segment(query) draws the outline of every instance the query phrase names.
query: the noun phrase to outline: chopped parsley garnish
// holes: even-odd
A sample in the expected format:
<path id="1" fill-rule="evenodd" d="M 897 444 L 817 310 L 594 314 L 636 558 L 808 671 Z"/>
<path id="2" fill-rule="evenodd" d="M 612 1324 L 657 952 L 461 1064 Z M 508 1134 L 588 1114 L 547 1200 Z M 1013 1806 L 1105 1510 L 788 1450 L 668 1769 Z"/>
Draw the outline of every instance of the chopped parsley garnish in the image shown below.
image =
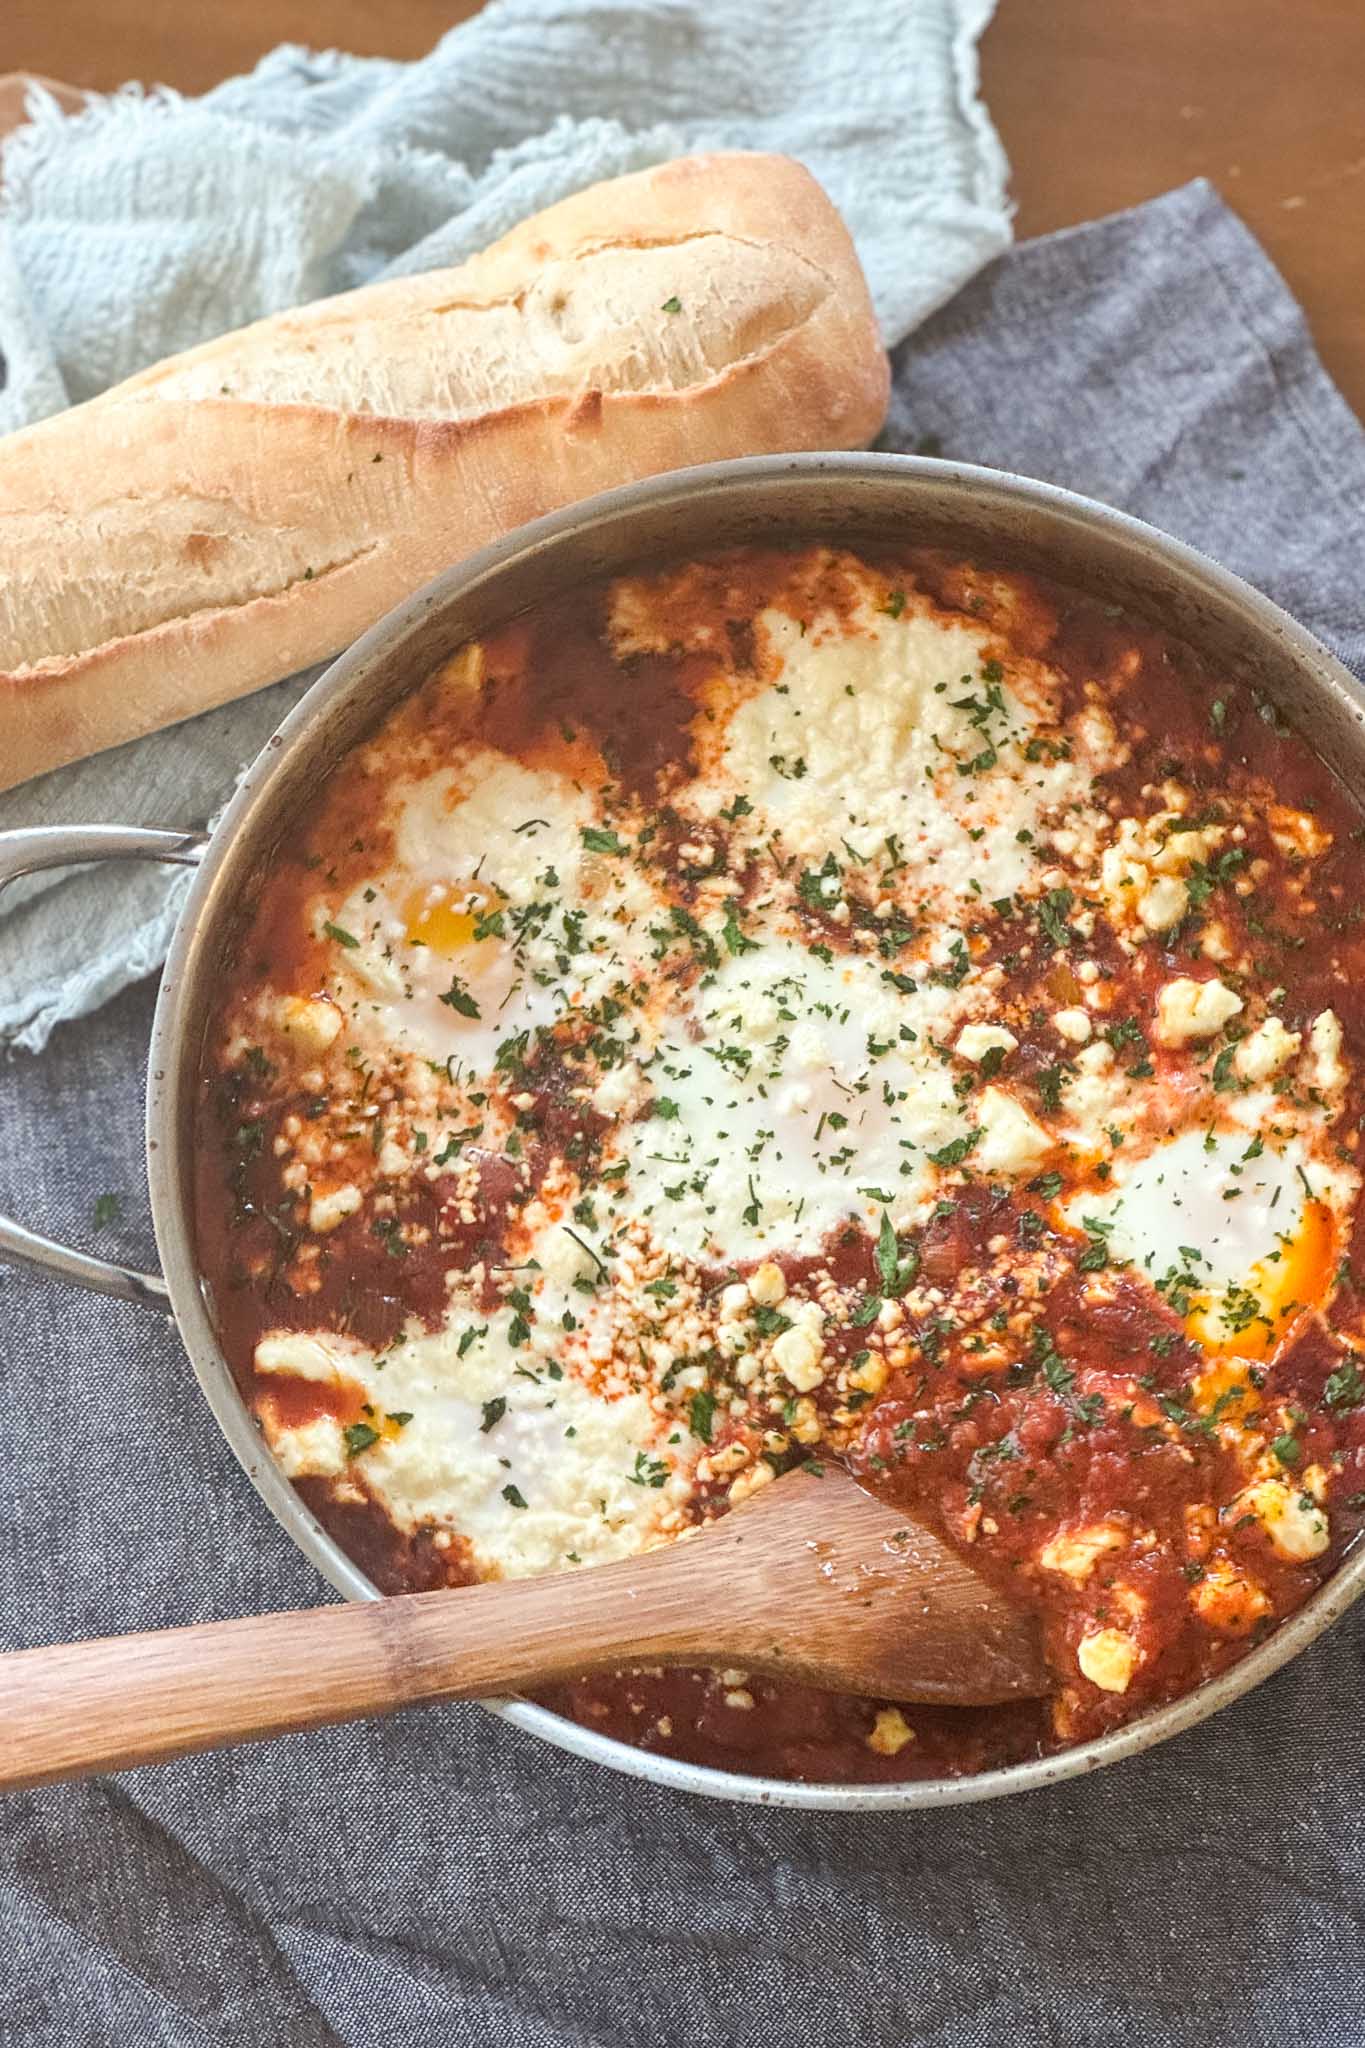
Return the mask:
<path id="1" fill-rule="evenodd" d="M 899 1249 L 897 1237 L 889 1212 L 884 1212 L 881 1219 L 877 1253 L 877 1264 L 884 1291 L 889 1292 L 894 1291 L 899 1270 Z"/>
<path id="2" fill-rule="evenodd" d="M 809 907 L 818 910 L 828 910 L 839 894 L 842 884 L 842 871 L 836 856 L 830 851 L 819 869 L 805 869 L 798 878 L 797 893 L 801 901 Z M 835 886 L 828 890 L 825 885 L 832 882 Z"/>
<path id="3" fill-rule="evenodd" d="M 690 1398 L 688 1411 L 689 1425 L 692 1434 L 708 1445 L 712 1442 L 712 1430 L 717 1398 L 708 1390 L 703 1389 L 696 1392 Z"/>
<path id="4" fill-rule="evenodd" d="M 682 906 L 673 904 L 670 911 L 671 922 L 675 930 L 688 939 L 696 956 L 709 968 L 716 968 L 720 963 L 720 956 L 714 942 L 691 913 Z"/>
<path id="5" fill-rule="evenodd" d="M 330 921 L 325 921 L 323 925 L 323 932 L 335 942 L 348 949 L 358 948 L 360 941 L 350 932 Z"/>
<path id="6" fill-rule="evenodd" d="M 1081 1272 L 1090 1272 L 1104 1269 L 1109 1264 L 1109 1251 L 1104 1235 L 1091 1229 L 1087 1218 L 1087 1240 L 1085 1248 L 1078 1256 L 1076 1262 L 1077 1270 Z"/>
<path id="7" fill-rule="evenodd" d="M 1196 907 L 1201 907 L 1206 903 L 1214 888 L 1228 880 L 1247 860 L 1247 852 L 1238 846 L 1226 850 L 1209 863 L 1194 863 L 1184 880 L 1190 903 Z"/>
<path id="8" fill-rule="evenodd" d="M 1365 1401 L 1365 1384 L 1353 1360 L 1349 1361 L 1329 1374 L 1324 1384 L 1324 1399 L 1330 1408 L 1341 1410 L 1357 1407 Z"/>
<path id="9" fill-rule="evenodd" d="M 515 1484 L 510 1483 L 501 1489 L 501 1496 L 512 1508 L 524 1510 L 528 1507 L 528 1503 Z"/>
<path id="10" fill-rule="evenodd" d="M 1075 904 L 1075 895 L 1069 888 L 1060 887 L 1048 891 L 1040 901 L 1038 911 L 1039 921 L 1046 935 L 1055 946 L 1065 947 L 1074 943 L 1075 933 L 1064 920 Z"/>
<path id="11" fill-rule="evenodd" d="M 625 844 L 614 831 L 589 826 L 581 829 L 581 840 L 585 849 L 591 852 L 616 855 L 623 854 L 628 850 Z"/>
<path id="12" fill-rule="evenodd" d="M 1218 1053 L 1211 1071 L 1211 1081 L 1214 1092 L 1231 1092 L 1237 1090 L 1240 1084 L 1233 1070 L 1236 1046 L 1230 1045 L 1225 1047 Z"/>
<path id="13" fill-rule="evenodd" d="M 970 1155 L 978 1143 L 981 1135 L 979 1130 L 975 1130 L 946 1144 L 937 1150 L 929 1152 L 928 1157 L 934 1165 L 944 1168 L 951 1168 L 962 1164 Z"/>
<path id="14" fill-rule="evenodd" d="M 1135 1018 L 1125 1017 L 1106 1026 L 1103 1032 L 1104 1039 L 1116 1053 L 1129 1046 L 1146 1050 L 1146 1042 L 1143 1030 Z"/>
<path id="15" fill-rule="evenodd" d="M 489 1433 L 506 1413 L 507 1403 L 506 1397 L 498 1396 L 482 1403 L 482 1418 L 480 1426 L 480 1433 Z"/>
<path id="16" fill-rule="evenodd" d="M 1043 1332 L 1043 1342 L 1036 1347 L 1038 1358 L 1045 1382 L 1053 1393 L 1064 1396 L 1070 1392 L 1076 1377 L 1074 1370 L 1068 1368 L 1047 1334 Z"/>
<path id="17" fill-rule="evenodd" d="M 757 942 L 750 939 L 744 934 L 733 905 L 727 906 L 722 931 L 722 937 L 729 953 L 733 955 L 739 955 L 746 952 L 758 950 Z"/>
<path id="18" fill-rule="evenodd" d="M 481 1016 L 479 1005 L 465 984 L 458 975 L 453 977 L 449 990 L 440 996 L 440 1002 L 460 1014 L 469 1018 L 476 1019 Z"/>
<path id="19" fill-rule="evenodd" d="M 929 978 L 934 984 L 950 988 L 957 988 L 965 981 L 971 969 L 971 959 L 964 939 L 960 936 L 954 939 L 949 949 L 951 965 L 934 971 Z"/>
<path id="20" fill-rule="evenodd" d="M 348 1456 L 354 1457 L 368 1449 L 379 1440 L 379 1433 L 371 1424 L 364 1422 L 356 1422 L 346 1427 L 343 1436 Z"/>
<path id="21" fill-rule="evenodd" d="M 1052 1064 L 1038 1071 L 1035 1081 L 1042 1103 L 1049 1112 L 1056 1112 L 1061 1106 L 1062 1089 L 1067 1073 L 1074 1071 L 1068 1063 Z"/>
<path id="22" fill-rule="evenodd" d="M 883 1297 L 890 1298 L 902 1295 L 918 1273 L 920 1262 L 918 1251 L 912 1246 L 905 1259 L 901 1259 L 898 1239 L 888 1210 L 883 1210 L 876 1250 L 876 1262 Z M 871 1321 L 878 1311 L 879 1303 L 876 1296 L 866 1298 L 851 1318 L 856 1326 L 862 1327 Z"/>
<path id="23" fill-rule="evenodd" d="M 401 1225 L 395 1216 L 382 1216 L 374 1219 L 371 1226 L 372 1234 L 383 1242 L 389 1257 L 400 1258 L 407 1256 L 409 1248 L 403 1239 Z"/>

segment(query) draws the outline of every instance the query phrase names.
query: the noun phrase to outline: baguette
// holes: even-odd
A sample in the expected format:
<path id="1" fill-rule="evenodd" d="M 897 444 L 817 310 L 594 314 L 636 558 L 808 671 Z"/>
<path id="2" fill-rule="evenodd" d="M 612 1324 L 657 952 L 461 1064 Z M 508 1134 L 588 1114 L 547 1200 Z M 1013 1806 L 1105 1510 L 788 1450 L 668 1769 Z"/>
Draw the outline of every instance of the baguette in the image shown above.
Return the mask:
<path id="1" fill-rule="evenodd" d="M 329 656 L 438 571 L 528 519 L 617 483 L 726 456 L 864 444 L 880 427 L 889 374 L 858 260 L 840 218 L 810 174 L 787 158 L 742 153 L 689 158 L 593 187 L 533 218 L 462 267 L 383 283 L 268 319 L 156 366 L 87 403 L 0 441 L 0 788 L 214 707 Z"/>

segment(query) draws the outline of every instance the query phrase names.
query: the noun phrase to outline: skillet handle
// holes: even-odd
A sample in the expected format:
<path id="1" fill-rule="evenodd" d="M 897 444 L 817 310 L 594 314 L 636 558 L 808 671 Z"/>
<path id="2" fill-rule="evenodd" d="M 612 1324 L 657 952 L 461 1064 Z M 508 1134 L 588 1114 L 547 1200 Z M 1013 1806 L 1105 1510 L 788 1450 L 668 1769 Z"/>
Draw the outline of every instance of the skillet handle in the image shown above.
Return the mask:
<path id="1" fill-rule="evenodd" d="M 0 887 L 25 875 L 52 867 L 122 859 L 148 860 L 195 866 L 208 845 L 207 835 L 134 827 L 90 826 L 86 827 L 36 827 L 0 832 Z M 106 1295 L 162 1307 L 168 1298 L 163 1278 L 76 1251 L 29 1230 L 11 1218 L 0 1216 L 0 1261 L 55 1277 Z"/>

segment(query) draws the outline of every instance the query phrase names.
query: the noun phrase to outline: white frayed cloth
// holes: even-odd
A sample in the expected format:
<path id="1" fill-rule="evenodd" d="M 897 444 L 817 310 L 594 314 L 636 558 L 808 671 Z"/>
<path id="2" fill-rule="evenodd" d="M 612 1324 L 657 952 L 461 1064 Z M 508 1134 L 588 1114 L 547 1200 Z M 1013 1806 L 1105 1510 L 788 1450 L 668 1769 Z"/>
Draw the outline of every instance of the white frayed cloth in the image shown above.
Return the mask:
<path id="1" fill-rule="evenodd" d="M 839 206 L 859 248 L 888 346 L 901 339 L 1009 243 L 1005 158 L 977 91 L 976 44 L 994 0 L 556 0 L 495 0 L 416 64 L 281 48 L 199 100 L 130 88 L 69 118 L 41 93 L 5 153 L 0 209 L 0 430 L 8 431 L 92 396 L 151 362 L 267 313 L 372 280 L 459 262 L 531 213 L 588 184 L 704 148 L 772 149 L 801 158 Z M 58 1021 L 84 1013 L 161 961 L 188 877 L 139 868 L 42 877 L 9 890 L 0 904 L 0 1039 L 38 1049 Z M 213 813 L 311 674 L 0 796 L 0 826 L 91 821 L 201 826 Z"/>

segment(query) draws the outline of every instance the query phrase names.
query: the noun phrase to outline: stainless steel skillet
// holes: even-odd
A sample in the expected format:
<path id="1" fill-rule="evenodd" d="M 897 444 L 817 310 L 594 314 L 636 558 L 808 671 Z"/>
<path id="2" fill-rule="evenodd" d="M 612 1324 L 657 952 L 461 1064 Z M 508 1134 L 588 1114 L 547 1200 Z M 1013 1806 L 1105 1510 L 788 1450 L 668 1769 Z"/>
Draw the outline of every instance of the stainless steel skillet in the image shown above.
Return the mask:
<path id="1" fill-rule="evenodd" d="M 72 1251 L 0 1218 L 0 1256 L 102 1292 L 172 1310 L 198 1380 L 232 1448 L 277 1521 L 337 1589 L 352 1599 L 378 1598 L 375 1587 L 321 1528 L 270 1459 L 218 1346 L 195 1259 L 191 1195 L 192 1109 L 199 1050 L 216 998 L 216 971 L 252 884 L 288 824 L 347 750 L 403 694 L 461 642 L 568 588 L 654 556 L 820 534 L 866 542 L 893 533 L 1044 573 L 1162 624 L 1271 697 L 1350 786 L 1365 792 L 1365 698 L 1351 676 L 1313 637 L 1257 592 L 1191 549 L 1114 510 L 1035 481 L 923 458 L 838 454 L 738 461 L 678 472 L 612 492 L 537 522 L 451 570 L 377 623 L 332 665 L 263 749 L 211 837 L 109 827 L 0 833 L 0 883 L 40 868 L 97 859 L 140 858 L 198 865 L 172 944 L 154 1017 L 147 1099 L 147 1172 L 163 1276 L 137 1273 Z M 735 1800 L 849 1811 L 959 1804 L 1058 1781 L 1137 1753 L 1196 1723 L 1259 1683 L 1327 1628 L 1365 1590 L 1365 1548 L 1356 1549 L 1297 1615 L 1243 1661 L 1202 1688 L 1102 1739 L 1049 1758 L 970 1777 L 873 1786 L 800 1785 L 679 1763 L 623 1745 L 522 1701 L 495 1702 L 493 1709 L 522 1728 L 587 1757 L 663 1785 Z"/>

